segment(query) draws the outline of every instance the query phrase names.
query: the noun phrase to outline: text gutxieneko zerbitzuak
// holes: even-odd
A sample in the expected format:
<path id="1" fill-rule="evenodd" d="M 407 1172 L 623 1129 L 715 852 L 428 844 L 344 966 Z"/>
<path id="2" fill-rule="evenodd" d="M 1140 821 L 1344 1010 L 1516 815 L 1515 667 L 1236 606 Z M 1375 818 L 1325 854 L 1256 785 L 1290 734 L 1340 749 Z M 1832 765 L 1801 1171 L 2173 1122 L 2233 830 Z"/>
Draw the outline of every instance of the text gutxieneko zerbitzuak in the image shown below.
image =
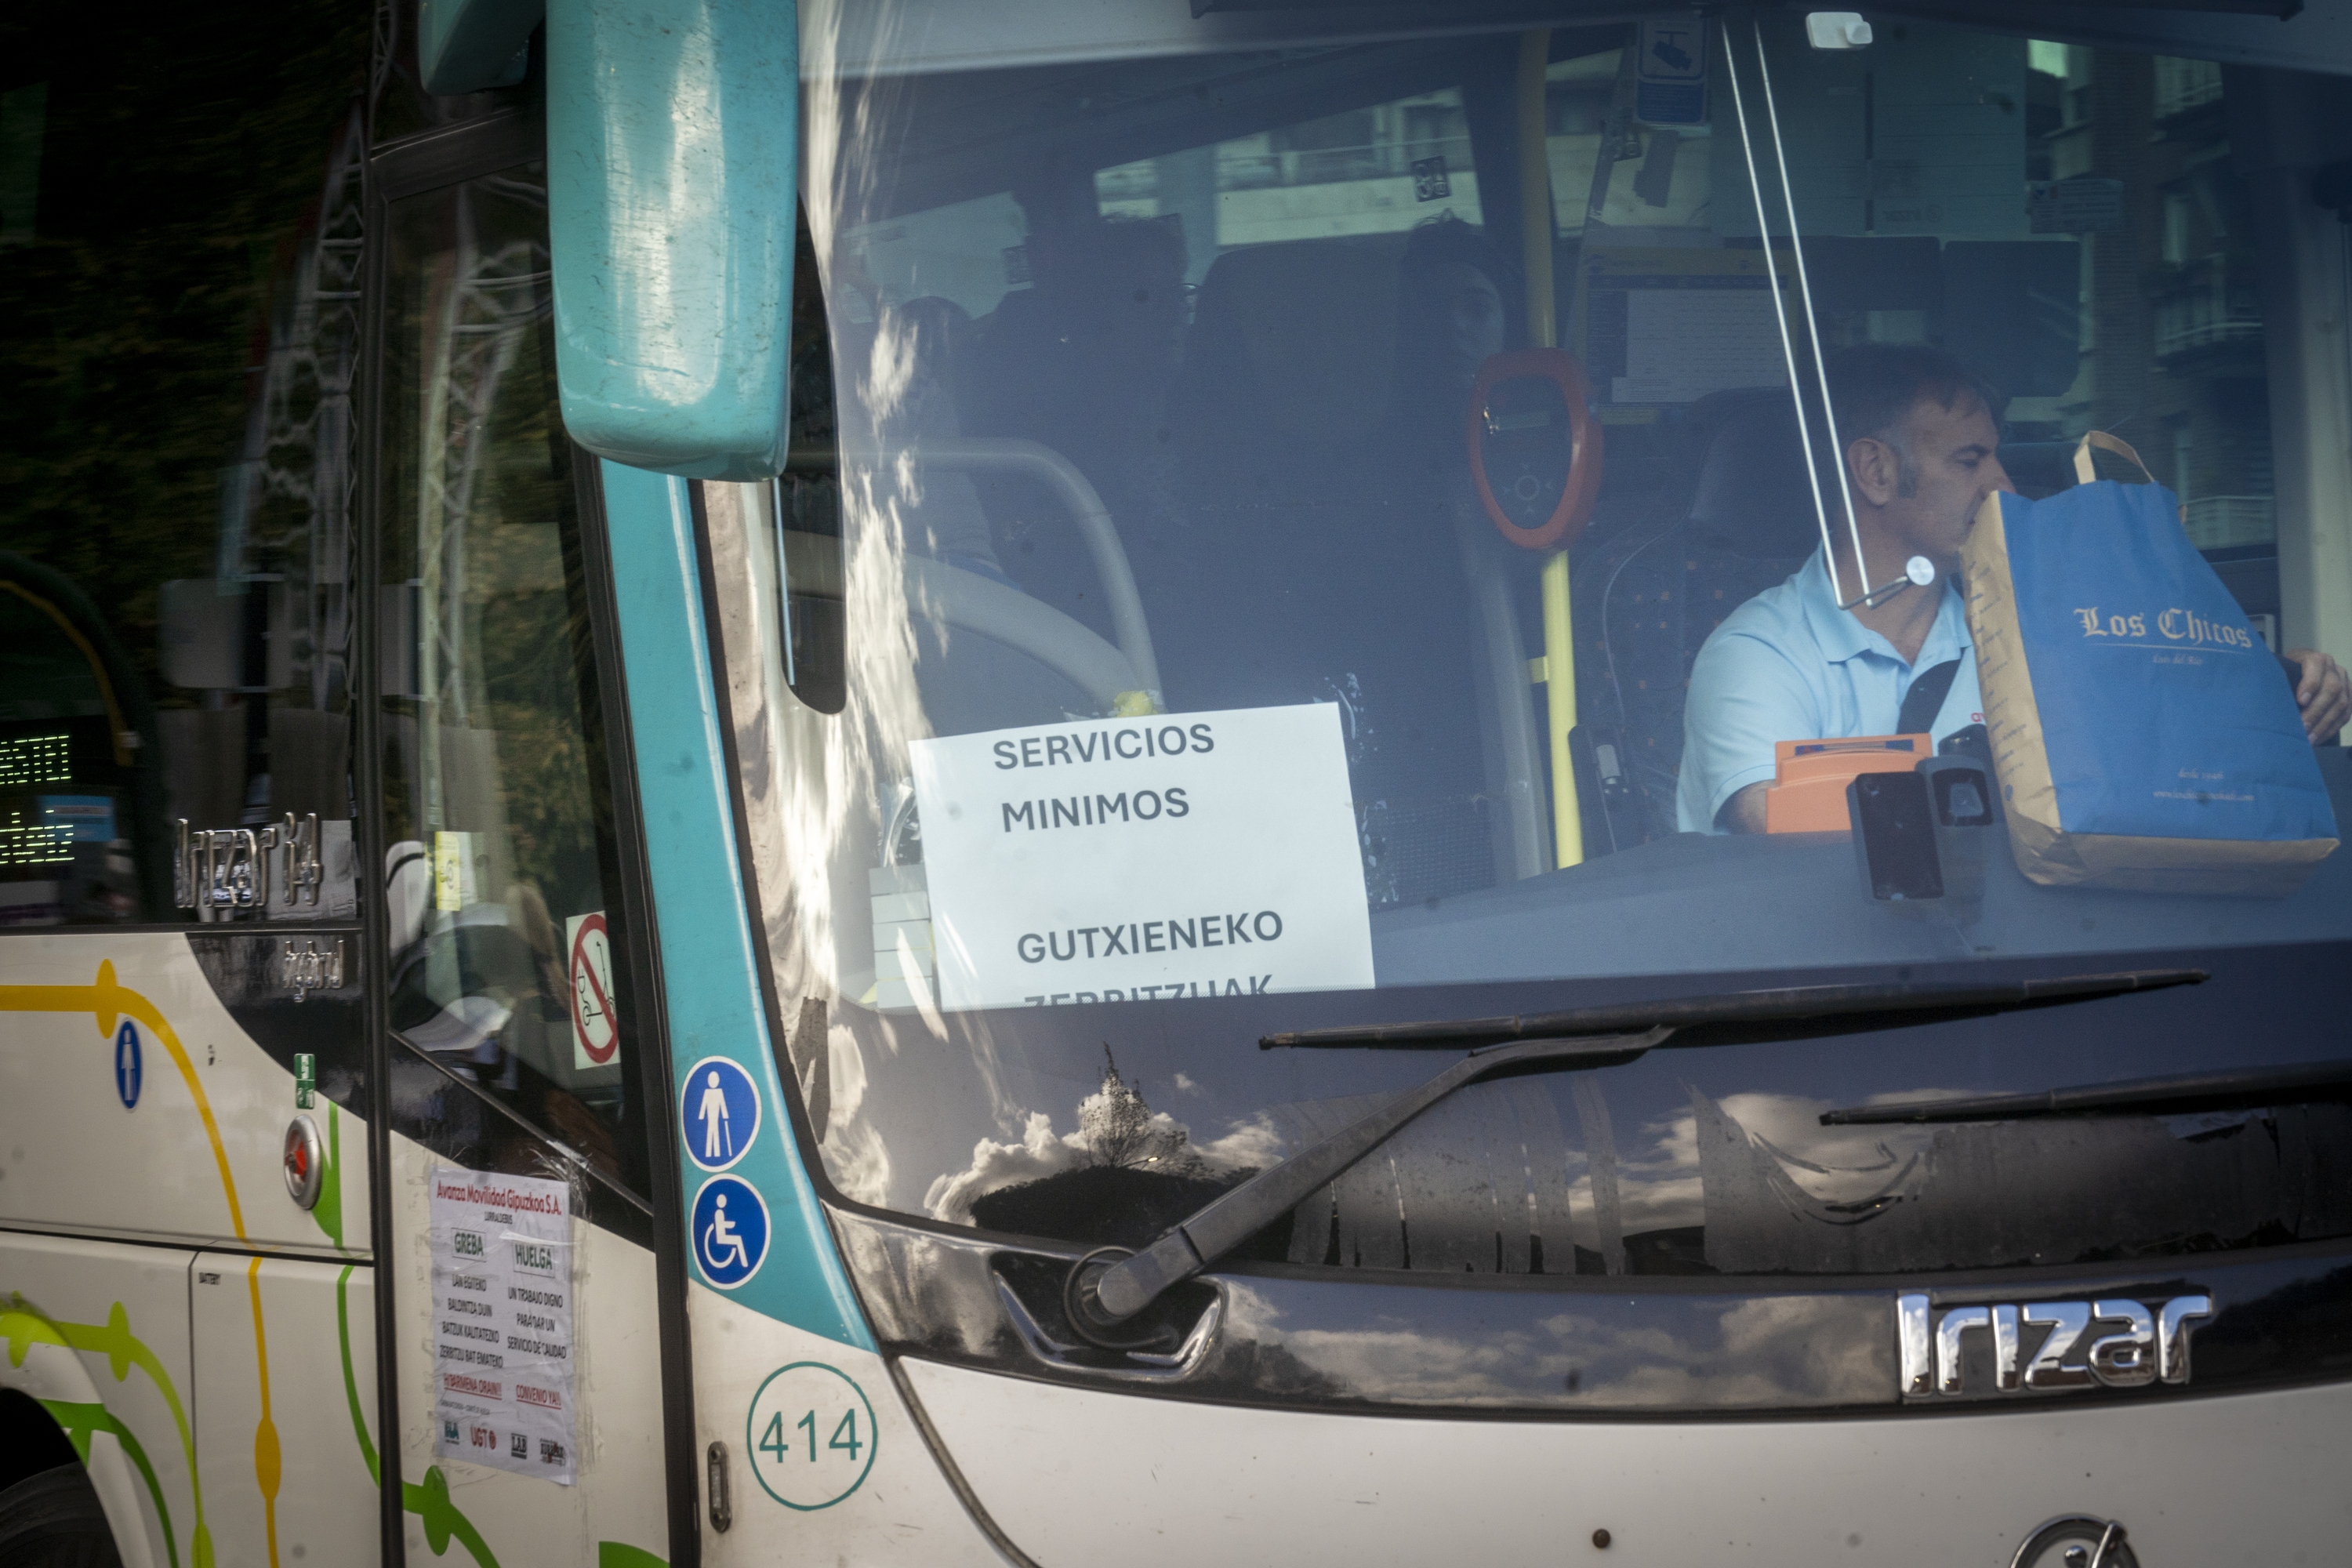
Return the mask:
<path id="1" fill-rule="evenodd" d="M 1278 911 L 1263 910 L 1253 912 L 1204 914 L 1188 918 L 1125 922 L 1023 934 L 1015 943 L 1019 956 L 1026 963 L 1063 963 L 1168 953 L 1182 950 L 1266 944 L 1280 939 L 1286 925 Z M 1274 977 L 1267 973 L 1034 995 L 1024 998 L 1033 1005 L 1266 994 Z"/>
<path id="2" fill-rule="evenodd" d="M 1067 993 L 1030 994 L 1023 998 L 1027 1005 L 1037 1005 L 1160 999 L 1172 1000 L 1188 997 L 1270 994 L 1273 973 L 1186 983 L 1181 982 Z"/>

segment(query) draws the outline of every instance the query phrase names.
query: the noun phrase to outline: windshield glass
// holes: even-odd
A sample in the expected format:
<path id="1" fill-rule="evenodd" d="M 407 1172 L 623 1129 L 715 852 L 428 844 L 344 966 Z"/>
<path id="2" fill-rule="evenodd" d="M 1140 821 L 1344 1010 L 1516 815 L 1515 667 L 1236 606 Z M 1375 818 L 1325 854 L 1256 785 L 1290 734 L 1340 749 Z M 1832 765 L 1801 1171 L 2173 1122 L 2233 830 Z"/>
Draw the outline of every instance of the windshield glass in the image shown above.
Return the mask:
<path id="1" fill-rule="evenodd" d="M 2285 468 L 2339 413 L 2280 373 L 2276 313 L 2318 308 L 2268 237 L 2334 221 L 2288 171 L 2296 128 L 2231 114 L 2259 80 L 2210 63 L 1917 23 L 1883 26 L 1866 48 L 1815 48 L 1794 16 L 1167 57 L 876 78 L 828 74 L 812 43 L 803 299 L 830 342 L 797 345 L 794 468 L 772 490 L 705 488 L 722 581 L 752 845 L 799 1075 L 831 1177 L 850 1198 L 952 1223 L 1129 1244 L 1433 1066 L 1431 1058 L 1257 1050 L 1274 1029 L 1524 1011 L 1770 983 L 2126 969 L 2147 956 L 2352 939 L 2332 805 L 2346 802 L 2341 675 L 2317 646 L 2347 585 L 2310 580 L 2317 467 Z M 1995 1238 L 1841 1227 L 1842 1251 L 1786 1215 L 1983 1205 L 2007 1132 L 1812 1126 L 1833 1104 L 2042 1088 L 2212 1064 L 2195 1040 L 2155 1066 L 2078 1019 L 2068 1056 L 2021 1024 L 1969 1024 L 1963 1068 L 1929 1031 L 1649 1060 L 1618 1073 L 1481 1085 L 1360 1167 L 1269 1257 L 1517 1271 L 1968 1266 L 2172 1245 L 2180 1217 Z M 2066 741 L 2124 689 L 2054 659 L 2032 672 L 2045 734 L 2004 728 L 1986 571 L 2027 569 L 1969 541 L 1989 514 L 2012 540 L 2076 489 L 2162 523 L 2208 638 L 2263 669 L 2243 753 L 2204 760 L 2286 808 L 2192 856 L 2100 850 L 2147 828 L 2088 816 Z M 2336 1223 L 2252 1196 L 2204 1228 L 2228 1246 Z M 2124 1119 L 2184 1193 L 2213 1131 Z M 1464 1161 L 1530 1225 L 1464 1222 Z M 1418 1247 L 1390 1233 L 1411 1192 L 1426 1206 Z M 2281 1028 L 2273 1056 L 2324 1054 L 2325 1041 Z M 2132 1000 L 2145 1020 L 2215 1004 Z M 2040 765 L 2054 816 L 2017 793 Z M 2048 1160 L 2101 1164 L 2080 1137 Z M 2117 741 L 2116 769 L 2159 765 Z"/>

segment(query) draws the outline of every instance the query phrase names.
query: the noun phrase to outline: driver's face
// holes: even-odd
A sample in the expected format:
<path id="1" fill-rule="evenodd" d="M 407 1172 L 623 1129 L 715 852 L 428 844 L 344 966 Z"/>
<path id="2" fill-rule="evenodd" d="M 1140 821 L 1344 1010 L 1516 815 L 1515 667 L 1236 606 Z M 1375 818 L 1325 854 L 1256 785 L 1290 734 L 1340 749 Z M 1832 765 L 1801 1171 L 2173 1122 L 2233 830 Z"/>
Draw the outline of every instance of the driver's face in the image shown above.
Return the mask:
<path id="1" fill-rule="evenodd" d="M 1998 457 L 1999 432 L 1984 403 L 1972 395 L 1963 395 L 1948 409 L 1924 396 L 1913 407 L 1904 427 L 1905 444 L 1915 469 L 1913 494 L 1894 496 L 1884 508 L 1884 520 L 1906 552 L 1926 555 L 1944 575 L 1958 571 L 1961 546 L 1985 498 L 1992 492 L 2015 490 Z"/>

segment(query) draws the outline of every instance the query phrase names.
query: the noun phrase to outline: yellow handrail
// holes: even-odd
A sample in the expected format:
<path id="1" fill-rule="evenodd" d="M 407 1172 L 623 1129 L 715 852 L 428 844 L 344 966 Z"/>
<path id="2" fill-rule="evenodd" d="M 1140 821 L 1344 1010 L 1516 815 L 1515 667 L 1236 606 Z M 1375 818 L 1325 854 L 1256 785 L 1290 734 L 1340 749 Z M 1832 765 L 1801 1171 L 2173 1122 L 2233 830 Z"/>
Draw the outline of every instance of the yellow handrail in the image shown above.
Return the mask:
<path id="1" fill-rule="evenodd" d="M 1517 122 L 1528 328 L 1532 346 L 1557 347 L 1556 297 L 1545 103 L 1549 31 L 1539 27 L 1523 34 L 1517 65 Z M 1555 864 L 1561 868 L 1580 864 L 1584 855 L 1581 814 L 1569 739 L 1578 720 L 1568 555 L 1564 549 L 1548 556 L 1540 572 L 1544 651 L 1541 666 L 1546 689 L 1552 790 Z"/>
<path id="2" fill-rule="evenodd" d="M 1577 722 L 1568 552 L 1559 550 L 1548 557 L 1541 573 L 1541 600 L 1546 652 L 1544 662 L 1548 704 L 1550 762 L 1552 773 L 1556 863 L 1560 868 L 1580 864 L 1583 857 L 1581 814 L 1569 738 Z"/>

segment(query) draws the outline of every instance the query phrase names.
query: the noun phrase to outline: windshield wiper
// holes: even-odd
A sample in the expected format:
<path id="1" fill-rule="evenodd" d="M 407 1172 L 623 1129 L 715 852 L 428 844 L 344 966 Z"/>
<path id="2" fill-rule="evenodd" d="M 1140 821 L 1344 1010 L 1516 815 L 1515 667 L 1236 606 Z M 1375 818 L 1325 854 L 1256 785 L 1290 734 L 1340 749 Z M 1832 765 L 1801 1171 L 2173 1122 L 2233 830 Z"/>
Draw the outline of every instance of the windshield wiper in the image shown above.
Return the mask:
<path id="1" fill-rule="evenodd" d="M 1570 1037 L 1670 1026 L 1681 1029 L 1710 1024 L 1800 1021 L 1852 1015 L 2001 1012 L 2200 983 L 2210 976 L 2200 970 L 2151 970 L 1994 984 L 1932 987 L 1905 984 L 1829 985 L 1726 993 L 1710 996 L 1607 1005 L 1520 1016 L 1336 1027 L 1266 1035 L 1260 1039 L 1260 1047 L 1433 1049 L 1527 1038 Z"/>
<path id="2" fill-rule="evenodd" d="M 1328 1030 L 1265 1037 L 1260 1047 L 1349 1045 L 1380 1048 L 1434 1048 L 1486 1041 L 1464 1058 L 1345 1129 L 1240 1184 L 1171 1228 L 1139 1253 L 1098 1248 L 1074 1265 L 1065 1283 L 1065 1305 L 1075 1331 L 1099 1346 L 1129 1348 L 1116 1333 L 1171 1288 L 1198 1274 L 1336 1178 L 1413 1118 L 1461 1087 L 1507 1068 L 1568 1065 L 1591 1068 L 1631 1061 L 1675 1036 L 1677 1046 L 1715 1045 L 1776 1036 L 1789 1021 L 1837 1017 L 1846 1028 L 1888 1028 L 1940 1016 L 1981 1015 L 2202 982 L 2204 972 L 2183 970 L 2137 972 L 1973 986 L 1847 985 L 1733 993 L 1716 997 L 1580 1010 L 1539 1016 Z M 1542 1038 L 1512 1037 L 1549 1024 Z M 1692 1032 L 1693 1026 L 1748 1026 L 1744 1031 L 1720 1027 Z"/>
<path id="3" fill-rule="evenodd" d="M 1631 1061 L 1664 1041 L 1674 1031 L 1661 1026 L 1638 1034 L 1505 1043 L 1479 1049 L 1331 1136 L 1242 1183 L 1172 1227 L 1145 1249 L 1112 1262 L 1108 1255 L 1124 1249 L 1102 1248 L 1079 1260 L 1066 1283 L 1065 1300 L 1075 1328 L 1099 1346 L 1128 1348 L 1123 1342 L 1103 1337 L 1145 1309 L 1169 1289 L 1194 1276 L 1333 1180 L 1414 1117 L 1461 1087 L 1502 1070 L 1534 1064 L 1601 1067 Z"/>
<path id="4" fill-rule="evenodd" d="M 1828 1110 L 1819 1117 L 1824 1126 L 1996 1121 L 2046 1116 L 2126 1112 L 2154 1115 L 2352 1097 L 2352 1059 L 2231 1069 L 2054 1089 L 2032 1093 L 1895 1101 Z"/>

